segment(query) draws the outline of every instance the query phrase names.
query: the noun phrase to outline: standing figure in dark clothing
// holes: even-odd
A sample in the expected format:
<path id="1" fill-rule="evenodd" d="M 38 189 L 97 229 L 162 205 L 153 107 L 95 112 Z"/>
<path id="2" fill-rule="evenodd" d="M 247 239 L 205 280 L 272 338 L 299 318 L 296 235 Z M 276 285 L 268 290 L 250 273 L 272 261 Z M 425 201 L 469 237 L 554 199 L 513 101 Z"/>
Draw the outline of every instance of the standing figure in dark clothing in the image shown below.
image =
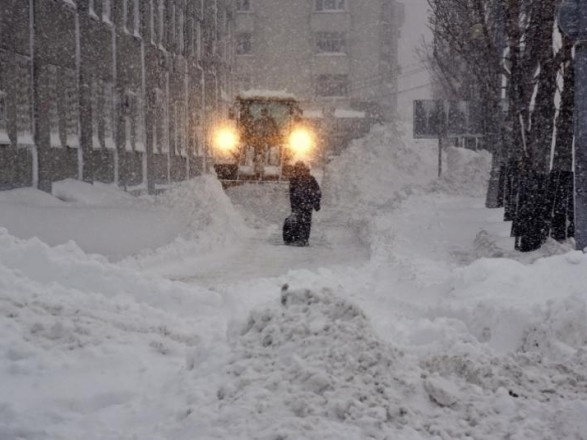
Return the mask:
<path id="1" fill-rule="evenodd" d="M 320 211 L 321 191 L 315 178 L 310 173 L 310 169 L 302 162 L 300 161 L 295 164 L 290 182 L 290 201 L 294 224 L 292 231 L 292 241 L 288 243 L 287 239 L 285 243 L 300 246 L 307 246 L 309 242 L 313 210 Z"/>

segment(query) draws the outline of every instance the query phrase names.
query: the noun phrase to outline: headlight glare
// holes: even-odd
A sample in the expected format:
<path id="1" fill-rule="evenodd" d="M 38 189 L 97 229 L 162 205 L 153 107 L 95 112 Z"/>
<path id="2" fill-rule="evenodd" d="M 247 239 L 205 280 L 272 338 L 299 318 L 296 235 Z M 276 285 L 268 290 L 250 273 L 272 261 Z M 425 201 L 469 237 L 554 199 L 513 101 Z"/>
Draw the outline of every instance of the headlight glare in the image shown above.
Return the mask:
<path id="1" fill-rule="evenodd" d="M 314 140 L 313 135 L 311 131 L 305 128 L 295 128 L 291 133 L 289 137 L 289 145 L 292 151 L 297 154 L 305 154 L 309 152 L 313 148 L 314 144 Z"/>
<path id="2" fill-rule="evenodd" d="M 230 127 L 221 127 L 216 130 L 214 136 L 214 144 L 215 148 L 222 152 L 230 152 L 234 150 L 237 146 L 239 142 L 239 137 L 237 132 L 234 128 Z"/>

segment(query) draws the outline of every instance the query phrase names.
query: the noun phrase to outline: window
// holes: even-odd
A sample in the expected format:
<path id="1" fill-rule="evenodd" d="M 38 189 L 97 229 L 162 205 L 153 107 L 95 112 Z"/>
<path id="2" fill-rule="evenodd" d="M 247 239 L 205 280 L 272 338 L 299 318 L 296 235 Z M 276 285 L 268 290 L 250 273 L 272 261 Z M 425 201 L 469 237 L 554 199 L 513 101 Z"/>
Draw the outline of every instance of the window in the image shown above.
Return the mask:
<path id="1" fill-rule="evenodd" d="M 46 65 L 44 73 L 47 97 L 45 111 L 48 116 L 50 139 L 50 147 L 62 147 L 64 143 L 62 141 L 60 133 L 60 114 L 59 110 L 60 102 L 58 79 L 58 67 L 54 65 Z"/>
<path id="2" fill-rule="evenodd" d="M 157 154 L 162 152 L 161 148 L 162 134 L 162 119 L 161 110 L 163 105 L 162 102 L 163 101 L 162 97 L 163 93 L 161 89 L 155 89 L 154 121 L 152 121 L 152 151 Z"/>
<path id="3" fill-rule="evenodd" d="M 348 92 L 348 75 L 320 75 L 316 78 L 315 91 L 316 95 L 320 97 L 338 97 L 347 96 Z"/>
<path id="4" fill-rule="evenodd" d="M 316 41 L 316 47 L 317 53 L 330 54 L 342 54 L 346 53 L 346 41 L 345 34 L 340 32 L 318 32 L 315 37 Z"/>
<path id="5" fill-rule="evenodd" d="M 252 33 L 241 33 L 237 35 L 236 50 L 236 55 L 247 55 L 252 53 Z"/>
<path id="6" fill-rule="evenodd" d="M 113 84 L 108 82 L 103 82 L 102 84 L 103 88 L 102 105 L 103 137 L 103 144 L 104 148 L 115 149 L 116 145 L 114 138 L 114 120 L 113 116 L 114 112 L 114 103 Z"/>
<path id="7" fill-rule="evenodd" d="M 9 140 L 7 132 L 6 95 L 6 93 L 0 88 L 0 143 L 9 143 Z"/>
<path id="8" fill-rule="evenodd" d="M 103 21 L 109 24 L 111 24 L 111 11 L 112 13 L 111 6 L 111 1 L 113 0 L 103 0 L 102 7 L 102 17 Z"/>
<path id="9" fill-rule="evenodd" d="M 123 14 L 124 30 L 128 33 L 132 33 L 136 36 L 140 36 L 139 5 L 139 0 L 123 0 Z"/>
<path id="10" fill-rule="evenodd" d="M 251 10 L 251 0 L 237 0 L 236 3 L 236 11 L 239 12 L 250 12 Z"/>
<path id="11" fill-rule="evenodd" d="M 177 34 L 176 23 L 177 23 L 176 18 L 176 6 L 174 2 L 172 0 L 171 5 L 171 22 L 169 26 L 169 33 L 170 31 L 169 39 L 170 47 L 172 48 L 177 47 L 176 32 Z"/>
<path id="12" fill-rule="evenodd" d="M 164 44 L 165 26 L 165 0 L 158 0 L 159 4 L 158 5 L 159 12 L 158 16 L 159 20 L 158 27 L 158 35 L 159 37 L 158 42 L 161 46 Z"/>
<path id="13" fill-rule="evenodd" d="M 102 88 L 101 81 L 94 77 L 91 83 L 91 114 L 92 136 L 92 147 L 95 149 L 100 149 L 102 146 L 100 128 L 100 112 L 102 92 Z"/>
<path id="14" fill-rule="evenodd" d="M 175 137 L 174 141 L 175 145 L 175 154 L 179 156 L 185 156 L 186 152 L 185 147 L 185 111 L 183 103 L 179 102 L 175 102 L 175 106 L 174 123 L 175 121 L 174 133 Z"/>
<path id="15" fill-rule="evenodd" d="M 127 90 L 122 103 L 122 111 L 124 124 L 125 142 L 125 149 L 128 151 L 134 151 L 136 144 L 137 101 L 137 96 L 135 92 L 131 90 Z"/>
<path id="16" fill-rule="evenodd" d="M 142 93 L 138 93 L 136 102 L 135 125 L 135 151 L 146 152 L 146 137 L 145 122 L 146 124 L 145 115 L 145 100 Z"/>
<path id="17" fill-rule="evenodd" d="M 16 87 L 16 96 L 17 126 L 18 144 L 33 145 L 32 125 L 31 86 L 31 77 L 30 64 L 29 59 L 18 57 L 17 66 L 17 74 L 15 83 Z"/>
<path id="18" fill-rule="evenodd" d="M 96 0 L 89 0 L 88 5 L 88 11 L 89 15 L 93 18 L 98 18 L 98 17 L 95 11 L 95 6 Z"/>
<path id="19" fill-rule="evenodd" d="M 184 37 L 185 33 L 185 18 L 184 11 L 180 9 L 178 12 L 178 49 L 180 54 L 184 54 L 185 46 L 185 41 Z"/>
<path id="20" fill-rule="evenodd" d="M 169 118 L 166 95 L 163 90 L 156 88 L 155 91 L 155 111 L 153 127 L 153 151 L 160 154 L 169 152 Z"/>
<path id="21" fill-rule="evenodd" d="M 315 11 L 344 11 L 346 8 L 346 4 L 345 0 L 315 0 Z"/>
<path id="22" fill-rule="evenodd" d="M 134 35 L 136 36 L 140 36 L 140 11 L 139 0 L 133 0 L 133 17 Z"/>
<path id="23" fill-rule="evenodd" d="M 0 63 L 0 143 L 5 144 L 10 142 L 8 137 L 7 128 L 7 110 L 6 93 L 4 89 L 2 66 Z"/>
<path id="24" fill-rule="evenodd" d="M 201 31 L 200 24 L 197 19 L 193 19 L 192 22 L 191 36 L 190 45 L 191 45 L 190 49 L 192 57 L 200 58 Z"/>
<path id="25" fill-rule="evenodd" d="M 155 5 L 156 0 L 150 0 L 149 3 L 149 25 L 151 44 L 155 44 L 157 40 L 156 29 L 155 22 L 156 24 L 156 12 L 155 8 L 156 4 Z"/>
<path id="26" fill-rule="evenodd" d="M 76 72 L 69 69 L 65 71 L 64 77 L 65 83 L 64 87 L 65 97 L 65 120 L 66 146 L 75 148 L 79 147 L 79 102 L 76 76 Z"/>

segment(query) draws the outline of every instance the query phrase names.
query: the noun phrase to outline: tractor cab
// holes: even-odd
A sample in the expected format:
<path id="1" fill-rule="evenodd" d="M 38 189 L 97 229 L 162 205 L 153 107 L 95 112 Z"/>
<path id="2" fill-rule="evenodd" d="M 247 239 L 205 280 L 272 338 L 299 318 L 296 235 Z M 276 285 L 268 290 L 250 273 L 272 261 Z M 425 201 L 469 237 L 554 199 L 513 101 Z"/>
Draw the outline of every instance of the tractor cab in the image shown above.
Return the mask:
<path id="1" fill-rule="evenodd" d="M 291 173 L 292 163 L 299 159 L 309 159 L 315 147 L 315 136 L 310 127 L 304 124 L 302 117 L 302 111 L 295 96 L 279 92 L 257 92 L 253 91 L 240 94 L 229 112 L 229 118 L 216 129 L 213 141 L 214 145 L 215 170 L 220 180 L 225 183 L 243 181 L 276 181 L 287 180 Z"/>

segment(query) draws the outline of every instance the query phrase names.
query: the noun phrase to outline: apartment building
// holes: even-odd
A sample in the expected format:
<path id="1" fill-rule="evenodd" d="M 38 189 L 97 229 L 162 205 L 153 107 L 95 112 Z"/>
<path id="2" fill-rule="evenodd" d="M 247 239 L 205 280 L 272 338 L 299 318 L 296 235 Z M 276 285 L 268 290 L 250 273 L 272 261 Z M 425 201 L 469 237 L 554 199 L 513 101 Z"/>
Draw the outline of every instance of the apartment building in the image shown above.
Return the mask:
<path id="1" fill-rule="evenodd" d="M 236 60 L 235 72 L 237 88 L 241 90 L 254 89 L 284 89 L 301 98 L 306 108 L 313 109 L 365 110 L 377 114 L 385 119 L 392 119 L 396 111 L 398 66 L 398 40 L 403 17 L 403 4 L 392 0 L 236 0 L 235 34 Z"/>
<path id="2" fill-rule="evenodd" d="M 222 48 L 231 47 L 232 29 L 232 0 L 19 0 L 0 2 L 0 188 L 35 186 L 50 192 L 52 182 L 67 178 L 116 183 L 124 187 L 144 186 L 153 191 L 157 185 L 179 180 L 198 174 L 205 165 L 207 155 L 205 141 L 211 115 L 220 112 L 231 90 L 231 51 Z"/>

